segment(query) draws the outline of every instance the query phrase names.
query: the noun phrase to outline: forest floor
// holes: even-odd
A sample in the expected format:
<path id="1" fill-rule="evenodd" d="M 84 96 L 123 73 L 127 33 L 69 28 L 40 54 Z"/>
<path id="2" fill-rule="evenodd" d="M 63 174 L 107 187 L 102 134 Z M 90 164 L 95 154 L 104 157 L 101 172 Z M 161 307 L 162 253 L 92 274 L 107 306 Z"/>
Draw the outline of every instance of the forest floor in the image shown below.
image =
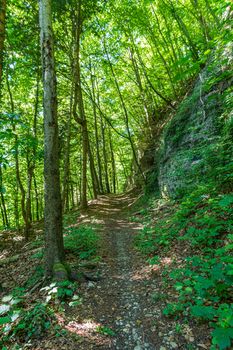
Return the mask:
<path id="1" fill-rule="evenodd" d="M 101 237 L 101 241 L 99 254 L 102 258 L 97 265 L 95 273 L 100 277 L 95 281 L 83 281 L 78 287 L 77 293 L 81 296 L 82 303 L 75 307 L 65 306 L 63 311 L 56 313 L 58 324 L 67 331 L 59 336 L 50 334 L 40 339 L 26 342 L 21 349 L 31 349 L 35 350 L 46 349 L 92 350 L 90 349 L 135 350 L 210 349 L 209 338 L 206 334 L 206 325 L 191 324 L 188 320 L 183 320 L 165 317 L 162 312 L 167 300 L 175 292 L 164 289 L 161 265 L 149 265 L 135 248 L 134 237 L 142 228 L 142 223 L 130 221 L 136 199 L 132 194 L 113 196 L 101 196 L 98 200 L 92 201 L 87 211 L 80 213 L 77 224 L 94 225 Z M 30 255 L 22 262 L 9 264 L 9 275 L 4 274 L 5 268 L 0 267 L 0 273 L 5 282 L 5 287 L 10 288 L 11 283 L 19 284 L 18 276 L 27 274 L 31 263 Z M 168 266 L 173 262 L 169 256 L 163 259 L 164 266 Z M 30 296 L 31 300 L 38 298 L 38 292 L 34 292 L 34 297 Z"/>

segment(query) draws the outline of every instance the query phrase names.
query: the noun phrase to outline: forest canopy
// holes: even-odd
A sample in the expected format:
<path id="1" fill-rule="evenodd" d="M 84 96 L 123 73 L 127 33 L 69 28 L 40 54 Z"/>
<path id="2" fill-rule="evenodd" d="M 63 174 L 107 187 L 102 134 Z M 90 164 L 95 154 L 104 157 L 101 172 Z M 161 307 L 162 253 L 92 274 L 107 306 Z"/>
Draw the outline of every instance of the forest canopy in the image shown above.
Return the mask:
<path id="1" fill-rule="evenodd" d="M 55 62 L 57 86 L 60 166 L 61 176 L 63 210 L 68 210 L 81 202 L 83 177 L 82 173 L 84 153 L 88 152 L 87 181 L 87 198 L 93 198 L 99 193 L 120 192 L 133 182 L 135 172 L 144 182 L 145 176 L 140 164 L 140 159 L 145 149 L 155 137 L 155 132 L 187 92 L 200 69 L 208 59 L 212 49 L 228 40 L 230 33 L 228 28 L 221 30 L 229 3 L 225 1 L 200 0 L 180 1 L 163 0 L 155 1 L 83 1 L 78 10 L 78 1 L 52 1 Z M 0 150 L 1 226 L 15 228 L 29 225 L 31 221 L 41 219 L 43 215 L 44 200 L 43 187 L 43 147 L 42 74 L 39 33 L 38 3 L 34 1 L 9 1 L 2 1 L 1 17 L 6 10 L 6 18 L 1 23 L 1 131 L 0 135 L 1 143 Z M 83 106 L 89 142 L 89 149 L 83 153 L 83 128 L 80 122 L 80 92 L 82 96 Z"/>
<path id="2" fill-rule="evenodd" d="M 0 344 L 3 350 L 38 349 L 83 349 L 113 349 L 130 350 L 203 349 L 218 350 L 231 349 L 233 340 L 233 234 L 233 168 L 232 67 L 233 60 L 232 1 L 218 0 L 0 0 L 0 298 Z"/>

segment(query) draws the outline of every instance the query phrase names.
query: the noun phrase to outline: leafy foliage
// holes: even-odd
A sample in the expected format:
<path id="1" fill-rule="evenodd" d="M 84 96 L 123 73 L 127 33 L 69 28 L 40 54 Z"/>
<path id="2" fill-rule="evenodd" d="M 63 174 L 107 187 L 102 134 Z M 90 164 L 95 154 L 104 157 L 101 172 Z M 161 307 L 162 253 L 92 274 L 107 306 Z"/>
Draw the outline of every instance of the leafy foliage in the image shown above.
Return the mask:
<path id="1" fill-rule="evenodd" d="M 108 1 L 84 1 L 81 7 L 81 21 L 83 25 L 80 42 L 82 83 L 83 95 L 91 151 L 93 156 L 96 175 L 100 182 L 100 193 L 122 191 L 140 171 L 136 165 L 140 155 L 160 133 L 165 119 L 169 117 L 169 109 L 180 101 L 195 78 L 212 54 L 213 49 L 231 41 L 228 19 L 223 15 L 228 5 L 226 1 L 202 0 L 182 3 L 171 1 Z M 43 139 L 41 68 L 39 48 L 38 2 L 24 2 L 9 0 L 6 33 L 4 63 L 4 79 L 1 85 L 1 108 L 0 115 L 1 133 L 0 160 L 2 171 L 0 187 L 2 206 L 6 206 L 1 216 L 1 227 L 19 227 L 26 223 L 21 205 L 25 200 L 23 192 L 27 192 L 31 200 L 29 220 L 37 220 L 43 218 Z M 79 205 L 81 172 L 81 137 L 73 117 L 69 97 L 74 95 L 73 73 L 75 33 L 77 2 L 72 0 L 52 1 L 58 95 L 60 162 L 64 208 L 67 211 Z M 148 193 L 158 189 L 157 174 L 151 172 L 147 189 Z M 215 84 L 230 78 L 226 70 L 216 76 Z M 33 178 L 31 188 L 27 188 L 27 179 L 31 173 Z M 88 168 L 87 175 L 89 184 L 92 179 L 92 170 Z M 93 197 L 92 185 L 88 187 L 88 198 Z M 16 167 L 18 157 L 20 178 L 17 179 Z M 206 85 L 206 91 L 214 83 L 210 80 Z M 225 96 L 226 107 L 230 105 L 229 97 Z"/>
<path id="2" fill-rule="evenodd" d="M 48 303 L 54 301 L 58 302 L 61 301 L 66 301 L 71 299 L 75 296 L 75 292 L 77 288 L 77 284 L 69 281 L 67 280 L 68 281 L 57 282 L 52 283 L 49 285 L 40 290 L 45 291 L 46 295 L 46 303 Z M 73 299 L 76 300 L 76 298 Z"/>
<path id="3" fill-rule="evenodd" d="M 92 227 L 85 226 L 82 226 L 78 227 L 70 227 L 66 229 L 65 234 L 64 241 L 65 249 L 69 252 L 71 252 L 78 256 L 81 259 L 89 259 L 95 256 L 97 250 L 99 239 L 98 235 L 96 233 Z"/>
<path id="4" fill-rule="evenodd" d="M 32 338 L 40 338 L 44 333 L 48 331 L 54 318 L 54 314 L 52 310 L 45 304 L 38 303 L 34 305 L 32 309 L 25 311 L 23 315 L 18 323 L 15 327 L 13 331 L 12 335 L 21 338 L 23 337 L 26 340 Z"/>
<path id="5" fill-rule="evenodd" d="M 110 328 L 106 326 L 98 326 L 96 329 L 97 332 L 104 335 L 111 336 L 115 336 L 115 332 Z"/>
<path id="6" fill-rule="evenodd" d="M 231 191 L 232 187 L 231 164 L 232 144 L 225 147 L 227 140 L 227 135 L 220 140 L 219 148 L 220 152 L 215 157 L 209 156 L 207 147 L 206 150 L 210 169 L 208 181 L 198 186 L 194 191 L 183 193 L 183 199 L 171 210 L 168 216 L 164 210 L 163 215 L 154 225 L 149 221 L 136 239 L 136 244 L 141 251 L 150 256 L 149 263 L 160 265 L 161 255 L 169 251 L 171 246 L 185 246 L 185 255 L 181 264 L 174 263 L 174 267 L 170 269 L 163 269 L 163 277 L 168 285 L 173 286 L 178 301 L 168 303 L 163 312 L 166 316 L 182 314 L 187 317 L 193 317 L 201 321 L 208 321 L 212 329 L 212 349 L 228 349 L 232 346 L 233 334 L 233 306 L 232 302 L 233 284 L 233 238 L 232 234 L 233 224 L 232 220 L 233 214 L 233 195 Z"/>

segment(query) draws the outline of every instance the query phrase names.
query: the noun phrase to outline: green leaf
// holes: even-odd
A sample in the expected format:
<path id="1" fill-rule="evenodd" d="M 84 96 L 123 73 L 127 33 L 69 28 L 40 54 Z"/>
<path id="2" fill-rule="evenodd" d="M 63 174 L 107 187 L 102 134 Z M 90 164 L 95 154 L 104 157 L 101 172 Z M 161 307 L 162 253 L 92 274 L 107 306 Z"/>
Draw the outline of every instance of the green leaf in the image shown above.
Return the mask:
<path id="1" fill-rule="evenodd" d="M 200 318 L 212 320 L 214 317 L 216 313 L 216 311 L 213 307 L 209 306 L 201 306 L 195 305 L 190 308 L 190 310 L 192 315 L 196 317 L 200 317 Z"/>
<path id="2" fill-rule="evenodd" d="M 182 290 L 183 286 L 183 284 L 178 282 L 177 282 L 174 287 L 175 287 L 175 288 L 177 291 Z"/>
<path id="3" fill-rule="evenodd" d="M 227 207 L 233 204 L 233 195 L 229 194 L 230 195 L 225 195 L 219 202 L 219 206 L 225 208 L 223 207 Z"/>
<path id="4" fill-rule="evenodd" d="M 0 320 L 0 326 L 7 323 L 11 322 L 11 318 L 8 316 L 4 317 L 1 317 Z"/>
<path id="5" fill-rule="evenodd" d="M 218 346 L 220 350 L 226 349 L 230 347 L 231 345 L 231 341 L 233 338 L 233 328 L 216 328 L 212 333 L 213 338 L 212 343 L 213 341 L 213 344 Z"/>
<path id="6" fill-rule="evenodd" d="M 72 296 L 73 295 L 73 291 L 69 289 L 65 289 L 67 290 L 65 292 L 67 296 Z"/>
<path id="7" fill-rule="evenodd" d="M 186 293 L 189 294 L 193 292 L 193 288 L 190 287 L 186 287 L 185 290 Z"/>

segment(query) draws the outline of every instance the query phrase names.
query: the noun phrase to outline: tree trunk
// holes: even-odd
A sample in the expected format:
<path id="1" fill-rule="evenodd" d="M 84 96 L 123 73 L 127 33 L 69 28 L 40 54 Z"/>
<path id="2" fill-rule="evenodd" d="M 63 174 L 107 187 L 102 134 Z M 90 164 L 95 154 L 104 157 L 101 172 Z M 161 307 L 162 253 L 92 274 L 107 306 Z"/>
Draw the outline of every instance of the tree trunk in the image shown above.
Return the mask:
<path id="1" fill-rule="evenodd" d="M 99 183 L 96 171 L 93 157 L 91 148 L 89 138 L 89 134 L 88 136 L 88 151 L 90 166 L 91 177 L 92 179 L 92 183 L 94 198 L 96 199 L 98 194 L 100 194 Z"/>
<path id="2" fill-rule="evenodd" d="M 23 183 L 21 179 L 20 173 L 18 145 L 19 141 L 16 128 L 16 124 L 14 120 L 12 118 L 12 126 L 14 137 L 15 157 L 15 168 L 17 187 L 17 199 L 16 199 L 18 202 L 18 189 L 20 190 L 21 196 L 21 211 L 24 222 L 24 233 L 26 242 L 29 238 L 29 219 L 27 215 L 27 212 L 25 202 L 26 196 L 26 192 L 24 188 Z M 8 92 L 9 94 L 11 109 L 12 114 L 14 115 L 15 111 L 14 102 L 8 77 L 8 75 L 6 72 L 6 79 Z"/>
<path id="3" fill-rule="evenodd" d="M 93 109 L 94 121 L 95 135 L 95 139 L 96 153 L 98 169 L 99 181 L 100 193 L 103 193 L 103 188 L 102 169 L 100 153 L 99 140 L 99 136 L 97 120 L 96 102 L 95 85 L 94 77 L 91 73 L 92 91 L 92 99 Z"/>
<path id="4" fill-rule="evenodd" d="M 67 136 L 65 149 L 64 162 L 63 184 L 62 203 L 62 209 L 64 213 L 69 207 L 69 194 L 68 196 L 69 189 L 69 185 L 70 165 L 70 151 L 71 131 L 71 121 L 73 102 L 73 83 L 72 85 L 70 101 L 70 109 L 68 118 L 66 134 Z"/>
<path id="5" fill-rule="evenodd" d="M 134 56 L 134 52 L 133 48 L 130 48 L 130 57 L 132 64 L 133 69 L 138 87 L 144 110 L 146 123 L 149 130 L 149 135 L 152 140 L 153 137 L 153 122 L 151 117 L 147 103 L 146 94 L 143 87 L 142 82 L 137 63 Z"/>
<path id="6" fill-rule="evenodd" d="M 172 15 L 176 21 L 180 29 L 181 33 L 183 33 L 185 38 L 186 38 L 191 52 L 192 52 L 193 60 L 196 61 L 199 59 L 198 50 L 196 45 L 193 41 L 190 35 L 189 31 L 186 26 L 184 22 L 178 13 L 172 1 L 170 0 L 168 0 L 170 9 Z"/>
<path id="7" fill-rule="evenodd" d="M 106 192 L 109 193 L 110 193 L 110 189 L 108 173 L 108 159 L 106 147 L 105 132 L 105 124 L 104 126 L 102 115 L 100 115 L 101 119 L 101 132 L 102 136 L 103 150 L 104 168 L 104 172 L 105 182 Z"/>
<path id="8" fill-rule="evenodd" d="M 76 16 L 74 16 L 73 23 L 74 28 L 73 31 L 75 36 L 74 51 L 73 69 L 74 81 L 74 97 L 73 112 L 74 118 L 78 124 L 82 126 L 82 190 L 81 207 L 86 209 L 88 205 L 87 200 L 87 170 L 88 148 L 88 135 L 87 122 L 84 107 L 82 92 L 81 84 L 80 63 L 80 38 L 82 29 L 81 8 L 81 0 L 78 3 Z M 78 116 L 77 109 L 78 108 L 79 115 Z"/>
<path id="9" fill-rule="evenodd" d="M 18 232 L 20 231 L 20 229 L 19 214 L 19 210 L 18 195 L 19 191 L 18 188 L 18 184 L 16 184 L 16 186 L 14 198 L 14 209 L 15 225 Z"/>
<path id="10" fill-rule="evenodd" d="M 52 25 L 51 4 L 51 0 L 40 0 L 40 28 L 41 44 L 42 58 L 43 76 L 44 94 L 43 98 L 44 114 L 44 169 L 45 193 L 44 197 L 45 201 L 44 217 L 45 225 L 45 262 L 46 276 L 51 278 L 57 266 L 60 266 L 64 259 L 64 247 L 62 231 L 62 207 L 60 189 L 59 158 L 59 148 L 57 110 L 56 78 L 53 39 Z"/>
<path id="11" fill-rule="evenodd" d="M 114 152 L 112 138 L 111 131 L 109 128 L 109 141 L 111 156 L 112 175 L 112 179 L 113 191 L 114 195 L 116 192 L 116 186 L 117 182 L 116 177 L 117 173 L 116 175 L 116 166 Z"/>
<path id="12" fill-rule="evenodd" d="M 9 227 L 10 226 L 8 218 L 7 211 L 6 207 L 5 200 L 3 192 L 3 178 L 2 169 L 2 165 L 0 162 L 0 185 L 1 201 L 2 214 L 4 225 L 5 227 Z"/>
<path id="13" fill-rule="evenodd" d="M 39 195 L 37 187 L 37 183 L 36 178 L 34 173 L 33 177 L 34 181 L 34 190 L 35 194 L 36 210 L 36 215 L 35 217 L 38 222 L 40 220 L 39 205 Z"/>
<path id="14" fill-rule="evenodd" d="M 0 98 L 1 96 L 1 86 L 3 70 L 3 60 L 4 50 L 5 32 L 5 28 L 6 10 L 6 0 L 0 0 Z"/>
<path id="15" fill-rule="evenodd" d="M 25 227 L 25 232 L 27 233 L 27 237 L 29 234 L 29 230 L 30 232 L 32 218 L 31 209 L 31 193 L 32 181 L 34 168 L 33 159 L 32 162 L 29 158 L 29 148 L 27 151 L 27 183 L 26 202 L 26 215 L 27 221 L 26 219 L 27 227 Z"/>
<path id="16" fill-rule="evenodd" d="M 146 181 L 145 176 L 143 172 L 140 164 L 138 160 L 134 144 L 131 133 L 129 123 L 129 118 L 127 109 L 122 95 L 118 81 L 115 73 L 107 50 L 105 44 L 104 45 L 105 51 L 108 61 L 109 65 L 115 84 L 121 103 L 122 109 L 124 113 L 126 129 L 127 130 L 128 138 L 132 151 L 134 161 L 139 172 L 144 182 Z"/>
<path id="17" fill-rule="evenodd" d="M 35 171 L 36 166 L 37 150 L 37 120 L 38 116 L 39 98 L 39 92 L 40 78 L 40 74 L 39 63 L 38 61 L 37 80 L 36 85 L 35 102 L 34 109 L 33 128 L 34 143 L 33 146 L 33 159 L 31 169 L 31 184 L 34 179 L 34 187 L 36 206 L 36 219 L 39 220 L 39 203 L 37 185 Z"/>

